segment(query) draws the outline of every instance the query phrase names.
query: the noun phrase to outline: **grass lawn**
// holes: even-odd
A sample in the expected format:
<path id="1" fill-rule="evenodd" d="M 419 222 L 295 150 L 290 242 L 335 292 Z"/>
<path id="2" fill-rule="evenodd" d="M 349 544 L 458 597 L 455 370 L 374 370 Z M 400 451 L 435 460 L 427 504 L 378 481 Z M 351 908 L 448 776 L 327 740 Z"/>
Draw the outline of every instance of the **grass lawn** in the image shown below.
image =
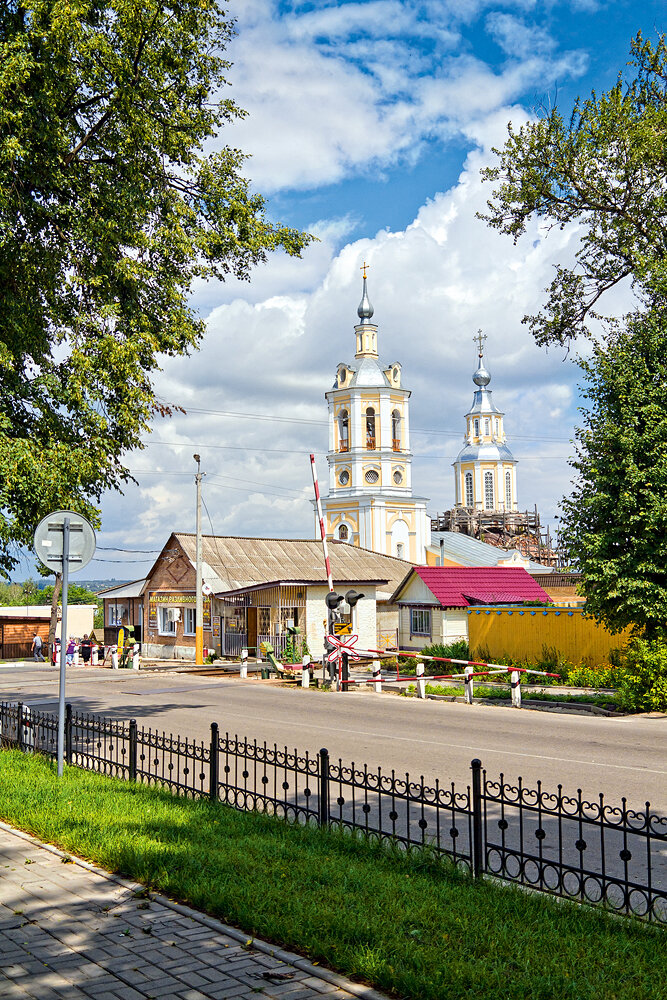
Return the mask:
<path id="1" fill-rule="evenodd" d="M 411 1000 L 650 1000 L 667 996 L 664 931 L 587 908 L 467 878 L 419 851 L 409 856 L 386 851 L 351 836 L 292 826 L 271 817 L 237 812 L 220 804 L 172 797 L 169 793 L 68 767 L 59 783 L 53 763 L 9 750 L 0 752 L 0 818 L 114 872 L 121 873 L 258 936 L 280 943 L 340 972 Z"/>

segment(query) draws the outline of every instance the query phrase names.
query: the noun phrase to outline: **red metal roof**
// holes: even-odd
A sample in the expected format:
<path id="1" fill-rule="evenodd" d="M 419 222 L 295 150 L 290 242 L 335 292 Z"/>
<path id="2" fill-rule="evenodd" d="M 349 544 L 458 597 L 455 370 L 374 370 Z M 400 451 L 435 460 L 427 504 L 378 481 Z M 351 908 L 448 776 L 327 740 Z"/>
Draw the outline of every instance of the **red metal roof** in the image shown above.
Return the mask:
<path id="1" fill-rule="evenodd" d="M 530 601 L 550 602 L 549 596 L 528 572 L 520 567 L 473 567 L 469 568 L 449 567 L 417 566 L 414 571 L 438 600 L 442 607 L 467 607 L 473 604 L 503 604 Z"/>

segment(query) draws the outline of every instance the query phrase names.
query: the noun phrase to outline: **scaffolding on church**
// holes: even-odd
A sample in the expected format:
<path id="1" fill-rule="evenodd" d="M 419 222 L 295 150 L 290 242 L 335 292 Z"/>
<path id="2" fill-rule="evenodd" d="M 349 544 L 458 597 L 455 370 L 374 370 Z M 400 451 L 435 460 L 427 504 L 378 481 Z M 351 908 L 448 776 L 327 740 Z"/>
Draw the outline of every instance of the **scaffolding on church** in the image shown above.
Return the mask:
<path id="1" fill-rule="evenodd" d="M 431 528 L 433 532 L 443 531 L 458 532 L 505 550 L 517 550 L 524 557 L 559 570 L 567 568 L 568 564 L 567 556 L 559 541 L 552 538 L 549 526 L 543 527 L 536 506 L 533 511 L 514 511 L 479 509 L 457 506 L 431 518 Z"/>

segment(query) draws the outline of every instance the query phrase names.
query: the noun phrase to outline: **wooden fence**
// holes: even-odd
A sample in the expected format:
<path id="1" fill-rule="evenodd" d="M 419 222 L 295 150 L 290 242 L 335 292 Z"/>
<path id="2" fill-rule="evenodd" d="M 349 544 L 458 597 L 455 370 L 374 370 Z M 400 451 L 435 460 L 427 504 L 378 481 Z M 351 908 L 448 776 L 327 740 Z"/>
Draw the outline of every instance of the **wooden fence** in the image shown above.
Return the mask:
<path id="1" fill-rule="evenodd" d="M 542 659 L 545 648 L 554 649 L 565 659 L 573 663 L 594 666 L 609 664 L 611 651 L 622 647 L 629 639 L 629 631 L 613 635 L 593 620 L 584 616 L 581 608 L 528 608 L 522 609 L 497 606 L 493 607 L 473 607 L 468 610 L 468 633 L 471 658 L 488 657 L 496 661 L 505 657 L 536 662 Z"/>

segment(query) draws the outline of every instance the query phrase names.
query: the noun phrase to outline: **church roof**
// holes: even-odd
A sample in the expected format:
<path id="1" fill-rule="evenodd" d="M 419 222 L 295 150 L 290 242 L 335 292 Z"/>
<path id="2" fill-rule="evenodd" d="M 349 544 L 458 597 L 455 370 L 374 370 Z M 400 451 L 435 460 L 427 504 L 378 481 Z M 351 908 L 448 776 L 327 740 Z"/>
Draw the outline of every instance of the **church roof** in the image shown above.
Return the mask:
<path id="1" fill-rule="evenodd" d="M 391 384 L 384 371 L 391 367 L 384 364 L 376 358 L 366 356 L 358 360 L 356 366 L 346 364 L 346 368 L 354 373 L 344 386 L 339 386 L 337 376 L 334 382 L 333 388 L 368 387 L 368 388 L 391 387 Z"/>
<path id="2" fill-rule="evenodd" d="M 422 581 L 443 608 L 466 607 L 477 604 L 518 603 L 538 601 L 548 603 L 551 598 L 525 569 L 518 567 L 495 567 L 473 568 L 417 566 L 413 571 Z M 399 600 L 401 592 L 412 577 L 411 572 L 392 595 L 392 602 Z"/>
<path id="3" fill-rule="evenodd" d="M 513 462 L 515 461 L 509 448 L 506 444 L 502 444 L 487 442 L 482 442 L 478 444 L 466 444 L 459 453 L 454 464 L 463 462 L 484 461 L 504 461 Z"/>

